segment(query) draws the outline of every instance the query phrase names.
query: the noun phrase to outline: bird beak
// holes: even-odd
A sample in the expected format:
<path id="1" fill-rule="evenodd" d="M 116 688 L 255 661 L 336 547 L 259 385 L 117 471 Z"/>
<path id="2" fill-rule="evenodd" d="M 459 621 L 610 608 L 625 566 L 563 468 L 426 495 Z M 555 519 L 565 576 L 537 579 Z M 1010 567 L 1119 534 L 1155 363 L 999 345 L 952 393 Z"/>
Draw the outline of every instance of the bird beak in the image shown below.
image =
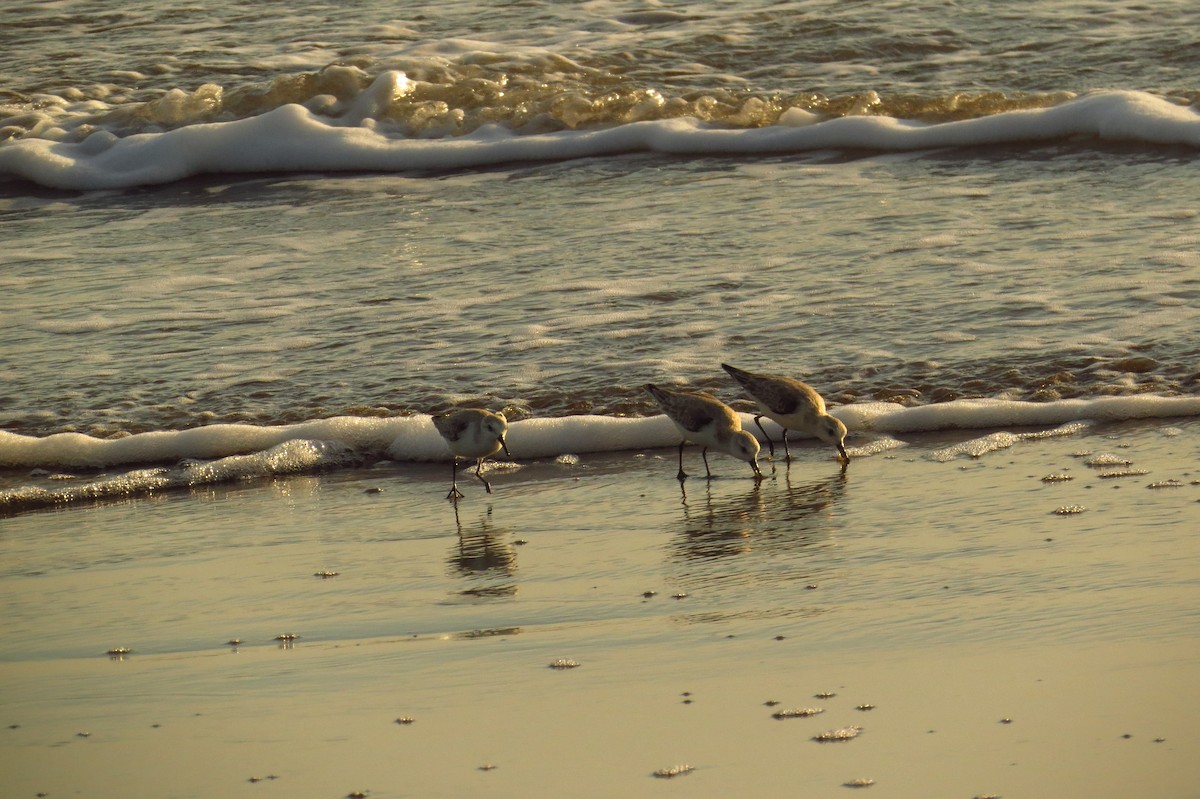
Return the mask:
<path id="1" fill-rule="evenodd" d="M 512 457 L 509 451 L 505 440 L 502 434 L 498 439 L 501 445 L 506 456 L 511 458 Z"/>
<path id="2" fill-rule="evenodd" d="M 850 459 L 845 448 L 843 444 L 839 442 L 837 445 L 837 449 L 839 453 L 840 458 L 843 462 L 848 463 Z"/>

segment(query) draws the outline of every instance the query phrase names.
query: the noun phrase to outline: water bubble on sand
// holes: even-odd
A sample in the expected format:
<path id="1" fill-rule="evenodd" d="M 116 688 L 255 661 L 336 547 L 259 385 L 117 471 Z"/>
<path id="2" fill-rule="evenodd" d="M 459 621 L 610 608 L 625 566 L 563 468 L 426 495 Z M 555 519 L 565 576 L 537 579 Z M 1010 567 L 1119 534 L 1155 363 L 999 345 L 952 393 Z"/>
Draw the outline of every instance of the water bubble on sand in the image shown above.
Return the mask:
<path id="1" fill-rule="evenodd" d="M 652 772 L 652 777 L 668 779 L 688 774 L 694 771 L 694 767 L 687 764 L 682 764 L 666 768 L 660 769 Z"/>
<path id="2" fill-rule="evenodd" d="M 826 731 L 814 736 L 813 740 L 821 743 L 832 742 L 841 742 L 853 740 L 863 731 L 862 727 L 852 725 L 842 728 Z"/>
<path id="3" fill-rule="evenodd" d="M 824 708 L 810 707 L 805 708 L 800 708 L 778 711 L 772 714 L 772 718 L 776 719 L 805 718 L 814 716 L 825 712 Z"/>
<path id="4" fill-rule="evenodd" d="M 1132 461 L 1120 457 L 1109 453 L 1102 453 L 1088 457 L 1084 461 L 1086 466 L 1095 467 L 1128 466 L 1132 464 Z"/>
<path id="5" fill-rule="evenodd" d="M 1121 470 L 1108 471 L 1100 473 L 1099 476 L 1102 479 L 1109 479 L 1129 477 L 1139 476 L 1143 476 L 1149 473 L 1147 470 L 1139 469 L 1119 469 Z"/>
<path id="6" fill-rule="evenodd" d="M 1087 509 L 1080 505 L 1072 505 L 1070 506 L 1062 506 L 1054 510 L 1053 513 L 1057 515 L 1072 515 L 1082 513 Z"/>
<path id="7" fill-rule="evenodd" d="M 561 670 L 573 669 L 582 665 L 580 662 L 569 659 L 564 659 L 560 658 L 551 662 L 548 667 L 552 669 Z"/>
<path id="8" fill-rule="evenodd" d="M 871 786 L 875 784 L 874 780 L 870 778 L 860 777 L 848 781 L 842 784 L 846 787 L 853 788 L 862 788 Z"/>
<path id="9" fill-rule="evenodd" d="M 1041 482 L 1046 483 L 1056 483 L 1069 481 L 1075 479 L 1074 476 L 1065 474 L 1056 473 L 1052 473 L 1041 478 Z"/>

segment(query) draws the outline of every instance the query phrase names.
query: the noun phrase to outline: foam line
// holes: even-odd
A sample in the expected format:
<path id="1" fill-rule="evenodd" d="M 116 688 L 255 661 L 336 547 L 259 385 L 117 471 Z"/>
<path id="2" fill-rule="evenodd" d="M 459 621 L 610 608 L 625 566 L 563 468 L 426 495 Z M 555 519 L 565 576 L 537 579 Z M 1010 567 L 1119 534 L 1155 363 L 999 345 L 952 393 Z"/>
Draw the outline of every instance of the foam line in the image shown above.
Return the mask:
<path id="1" fill-rule="evenodd" d="M 636 122 L 604 128 L 522 136 L 497 126 L 482 127 L 469 135 L 436 139 L 391 138 L 370 115 L 379 104 L 379 96 L 408 85 L 402 72 L 381 73 L 346 118 L 323 117 L 296 103 L 282 106 L 257 116 L 225 122 L 195 124 L 163 132 L 135 134 L 122 138 L 102 129 L 79 143 L 26 138 L 0 144 L 0 175 L 21 178 L 49 187 L 76 190 L 100 190 L 166 183 L 201 174 L 322 171 L 402 172 L 480 168 L 525 161 L 551 161 L 639 152 L 681 155 L 773 154 L 832 149 L 907 151 L 1092 137 L 1103 140 L 1200 147 L 1200 114 L 1148 93 L 1125 91 L 1094 92 L 1049 108 L 1009 111 L 985 117 L 934 124 L 884 117 L 852 116 L 811 123 L 807 117 L 785 116 L 782 124 L 752 129 L 717 129 L 690 118 Z M 807 124 L 786 124 L 797 119 Z"/>
<path id="2" fill-rule="evenodd" d="M 155 431 L 114 439 L 100 439 L 74 432 L 34 438 L 0 430 L 0 466 L 11 468 L 96 468 L 124 464 L 172 463 L 187 459 L 212 459 L 260 452 L 292 440 L 323 441 L 360 454 L 360 458 L 378 457 L 401 461 L 447 461 L 451 455 L 426 415 L 393 418 L 337 417 L 281 426 L 222 424 L 177 431 Z M 1137 419 L 1200 416 L 1200 397 L 1166 397 L 1139 395 L 1038 403 L 974 398 L 912 408 L 874 401 L 839 407 L 831 411 L 854 433 L 910 433 L 960 429 L 1055 426 L 1077 421 L 1120 421 Z M 569 454 L 673 447 L 680 439 L 667 417 L 627 418 L 596 416 L 571 416 L 512 422 L 507 443 L 516 460 L 527 460 Z M 778 440 L 779 427 L 764 418 L 763 423 L 771 437 Z M 743 427 L 758 435 L 750 414 L 742 414 Z"/>

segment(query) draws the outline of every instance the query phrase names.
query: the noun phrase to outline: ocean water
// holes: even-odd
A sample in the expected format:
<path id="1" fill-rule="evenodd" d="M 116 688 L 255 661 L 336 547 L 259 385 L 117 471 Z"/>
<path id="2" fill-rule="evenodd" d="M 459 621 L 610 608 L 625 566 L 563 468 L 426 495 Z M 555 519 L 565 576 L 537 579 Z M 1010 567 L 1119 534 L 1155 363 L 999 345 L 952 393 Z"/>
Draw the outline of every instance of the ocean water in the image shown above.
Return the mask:
<path id="1" fill-rule="evenodd" d="M 656 414 L 643 382 L 701 386 L 749 410 L 718 364 L 791 374 L 816 385 L 865 447 L 879 415 L 922 407 L 920 429 L 1068 421 L 1090 418 L 1087 402 L 1114 396 L 1132 401 L 1104 416 L 1193 415 L 1200 390 L 1200 216 L 1198 78 L 1188 3 L 993 4 L 877 3 L 516 4 L 494 9 L 378 2 L 347 11 L 325 4 L 175 6 L 66 2 L 6 9 L 0 89 L 0 441 L 5 486 L 24 485 L 28 469 L 247 455 L 307 432 L 322 464 L 346 448 L 401 460 L 446 457 L 437 439 L 397 437 L 397 421 L 460 405 L 486 406 L 542 427 L 526 457 L 669 442 L 668 427 L 613 436 L 612 419 Z M 993 400 L 1009 411 L 983 412 L 963 400 Z M 1003 402 L 1026 402 L 1052 409 L 1013 411 Z"/>
<path id="2" fill-rule="evenodd" d="M 0 719 L 0 794 L 261 796 L 267 773 L 293 796 L 481 794 L 644 795 L 656 768 L 689 763 L 688 795 L 842 794 L 847 780 L 868 775 L 897 796 L 1194 794 L 1200 423 L 1200 71 L 1192 2 L 691 2 L 473 3 L 51 0 L 0 7 Z M 752 410 L 720 363 L 808 380 L 850 429 L 845 470 L 827 446 L 793 439 L 793 463 L 763 460 L 760 483 L 740 461 L 709 453 L 716 480 L 675 481 L 677 433 L 641 387 L 648 382 L 706 388 L 744 412 Z M 507 413 L 512 456 L 487 463 L 493 495 L 464 470 L 460 503 L 445 502 L 450 458 L 428 415 L 464 405 Z M 841 693 L 814 730 L 770 718 L 764 699 L 803 703 L 825 690 Z M 847 722 L 870 727 L 858 743 L 825 747 L 807 736 Z"/>

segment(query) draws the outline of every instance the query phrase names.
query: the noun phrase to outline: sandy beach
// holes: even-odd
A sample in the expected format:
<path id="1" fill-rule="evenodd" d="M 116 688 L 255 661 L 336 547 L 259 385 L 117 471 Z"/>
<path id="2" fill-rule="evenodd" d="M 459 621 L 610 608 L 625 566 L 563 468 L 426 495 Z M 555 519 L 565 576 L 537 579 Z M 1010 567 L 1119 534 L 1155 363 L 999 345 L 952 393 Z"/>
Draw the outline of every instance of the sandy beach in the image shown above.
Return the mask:
<path id="1" fill-rule="evenodd" d="M 373 468 L 221 486 L 126 502 L 25 514 L 0 521 L 5 568 L 0 588 L 5 620 L 0 656 L 0 792 L 5 796 L 337 797 L 720 796 L 978 796 L 1200 797 L 1200 769 L 1192 755 L 1200 729 L 1197 505 L 1199 421 L 1094 426 L 1072 435 L 1024 439 L 980 457 L 952 457 L 954 445 L 986 434 L 964 431 L 906 438 L 902 448 L 854 460 L 843 475 L 826 447 L 795 445 L 793 464 L 764 464 L 768 479 L 757 487 L 742 462 L 712 456 L 716 480 L 676 482 L 673 450 L 615 453 L 492 469 L 493 495 L 466 473 L 458 509 L 445 500 L 445 465 L 379 464 Z M 847 740 L 814 740 L 836 730 Z"/>

